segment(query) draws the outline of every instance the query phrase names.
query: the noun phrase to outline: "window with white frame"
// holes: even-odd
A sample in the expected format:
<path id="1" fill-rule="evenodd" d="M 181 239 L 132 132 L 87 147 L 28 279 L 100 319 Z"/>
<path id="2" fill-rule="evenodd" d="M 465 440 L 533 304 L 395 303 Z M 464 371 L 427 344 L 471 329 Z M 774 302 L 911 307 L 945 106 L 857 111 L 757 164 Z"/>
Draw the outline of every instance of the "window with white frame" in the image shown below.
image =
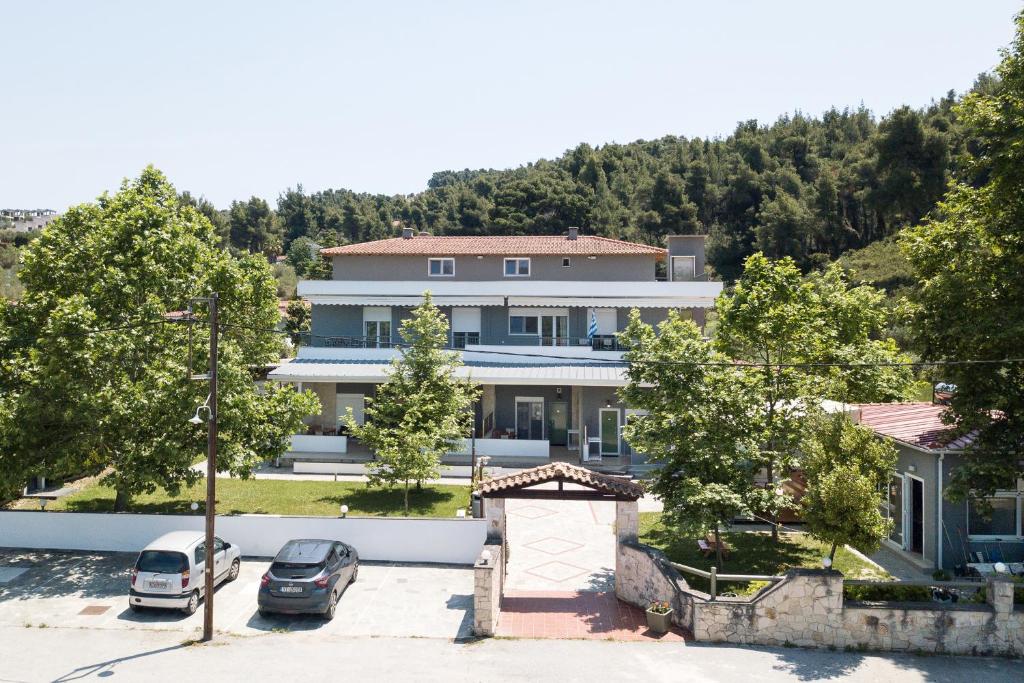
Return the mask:
<path id="1" fill-rule="evenodd" d="M 504 275 L 511 277 L 526 277 L 530 275 L 530 258 L 504 258 Z"/>
<path id="2" fill-rule="evenodd" d="M 571 258 L 567 256 L 562 258 L 562 266 L 565 267 L 571 267 Z"/>
<path id="3" fill-rule="evenodd" d="M 968 536 L 973 537 L 997 537 L 1001 538 L 1022 536 L 1021 521 L 1021 497 L 1015 492 L 997 492 L 995 496 L 984 499 L 988 506 L 979 504 L 972 500 L 968 504 Z"/>
<path id="4" fill-rule="evenodd" d="M 452 345 L 456 348 L 464 348 L 468 345 L 475 345 L 480 343 L 481 311 L 480 307 L 455 307 L 452 311 Z"/>
<path id="5" fill-rule="evenodd" d="M 454 276 L 454 258 L 428 258 L 428 276 L 437 277 L 450 276 Z"/>
<path id="6" fill-rule="evenodd" d="M 903 498 L 904 480 L 901 474 L 893 474 L 890 479 L 881 501 L 881 512 L 883 517 L 892 521 L 892 527 L 888 538 L 902 547 L 903 543 Z"/>

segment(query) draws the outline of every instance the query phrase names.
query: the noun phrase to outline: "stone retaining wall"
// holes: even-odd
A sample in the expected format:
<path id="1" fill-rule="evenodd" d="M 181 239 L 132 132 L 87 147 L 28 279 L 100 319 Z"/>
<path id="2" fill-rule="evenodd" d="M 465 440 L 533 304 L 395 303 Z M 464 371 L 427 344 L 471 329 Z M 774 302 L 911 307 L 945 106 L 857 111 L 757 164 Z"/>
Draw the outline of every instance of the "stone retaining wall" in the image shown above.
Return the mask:
<path id="1" fill-rule="evenodd" d="M 696 641 L 894 651 L 914 651 L 959 654 L 993 654 L 1024 655 L 1024 609 L 1013 606 L 1013 584 L 1003 579 L 990 579 L 986 585 L 987 604 L 891 603 L 868 604 L 843 601 L 843 575 L 833 570 L 796 569 L 787 572 L 785 579 L 764 589 L 752 598 L 711 598 L 706 594 L 692 590 L 658 550 L 636 543 L 620 543 L 615 593 L 621 600 L 645 609 L 654 600 L 669 600 L 675 608 L 674 622 L 690 631 Z"/>

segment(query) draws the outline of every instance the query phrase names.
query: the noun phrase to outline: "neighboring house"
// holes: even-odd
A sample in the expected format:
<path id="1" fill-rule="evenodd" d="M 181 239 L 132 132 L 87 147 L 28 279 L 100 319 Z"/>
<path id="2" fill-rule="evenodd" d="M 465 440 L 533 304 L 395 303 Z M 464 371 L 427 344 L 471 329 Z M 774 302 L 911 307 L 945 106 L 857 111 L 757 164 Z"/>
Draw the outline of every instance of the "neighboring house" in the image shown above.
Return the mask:
<path id="1" fill-rule="evenodd" d="M 357 420 L 363 419 L 365 401 L 385 379 L 389 360 L 395 356 L 400 326 L 427 289 L 450 322 L 450 345 L 462 351 L 464 366 L 460 372 L 483 386 L 476 408 L 474 438 L 446 457 L 447 463 L 466 464 L 474 447 L 477 455 L 490 456 L 492 465 L 537 465 L 555 459 L 626 470 L 645 461 L 622 440 L 622 427 L 634 411 L 620 402 L 616 390 L 627 383 L 616 333 L 624 329 L 631 309 L 637 308 L 646 322 L 659 323 L 674 308 L 703 326 L 706 312 L 722 289 L 722 283 L 706 281 L 704 239 L 700 236 L 670 236 L 666 248 L 582 235 L 572 227 L 565 236 L 444 237 L 404 230 L 401 237 L 326 249 L 322 252 L 333 259 L 333 280 L 299 282 L 299 293 L 312 304 L 312 328 L 309 343 L 300 347 L 296 359 L 274 370 L 269 378 L 316 391 L 324 411 L 310 420 L 311 434 L 296 436 L 290 457 L 299 460 L 359 462 L 373 455 L 338 434 L 340 417 L 351 407 Z M 665 282 L 656 277 L 658 261 L 666 261 Z"/>
<path id="2" fill-rule="evenodd" d="M 897 466 L 889 485 L 883 511 L 893 522 L 893 532 L 884 544 L 919 569 L 929 571 L 938 568 L 950 570 L 974 562 L 1018 562 L 1024 560 L 1024 530 L 1022 526 L 1022 483 L 1018 481 L 1017 490 L 1000 491 L 992 500 L 993 513 L 990 519 L 978 513 L 972 503 L 950 501 L 944 493 L 951 474 L 961 463 L 963 449 L 972 443 L 971 435 L 953 437 L 941 417 L 947 406 L 926 402 L 887 404 L 858 404 L 851 418 L 895 443 L 899 453 Z"/>
<path id="3" fill-rule="evenodd" d="M 49 209 L 34 209 L 30 210 L 22 209 L 0 209 L 0 218 L 4 218 L 11 222 L 9 228 L 17 232 L 26 232 L 41 229 L 60 215 L 56 211 Z"/>

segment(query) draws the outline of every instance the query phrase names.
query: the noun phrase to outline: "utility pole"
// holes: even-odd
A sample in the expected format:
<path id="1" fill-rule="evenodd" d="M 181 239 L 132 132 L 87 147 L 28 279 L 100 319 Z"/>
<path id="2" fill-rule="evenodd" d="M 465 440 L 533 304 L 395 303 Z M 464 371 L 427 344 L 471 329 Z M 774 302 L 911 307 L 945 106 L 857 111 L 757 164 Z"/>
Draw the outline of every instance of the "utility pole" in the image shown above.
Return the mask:
<path id="1" fill-rule="evenodd" d="M 218 294 L 214 291 L 206 301 L 209 305 L 210 340 L 209 357 L 209 380 L 210 384 L 208 426 L 208 449 L 206 481 L 205 534 L 204 601 L 203 641 L 208 642 L 213 639 L 214 615 L 215 526 L 217 431 L 218 427 L 217 380 L 218 356 Z"/>

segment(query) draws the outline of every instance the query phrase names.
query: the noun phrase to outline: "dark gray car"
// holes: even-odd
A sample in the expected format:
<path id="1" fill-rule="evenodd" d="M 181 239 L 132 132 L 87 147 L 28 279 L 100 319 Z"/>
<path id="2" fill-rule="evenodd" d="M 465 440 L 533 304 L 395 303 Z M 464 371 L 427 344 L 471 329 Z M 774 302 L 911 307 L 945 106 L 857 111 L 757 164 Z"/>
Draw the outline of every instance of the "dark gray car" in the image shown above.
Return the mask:
<path id="1" fill-rule="evenodd" d="M 355 549 L 343 542 L 315 539 L 288 541 L 278 553 L 268 571 L 263 575 L 258 594 L 258 608 L 260 615 L 266 616 L 271 613 L 294 614 L 319 614 L 328 620 L 334 618 L 337 602 L 348 585 L 356 580 L 358 573 L 358 555 Z"/>

